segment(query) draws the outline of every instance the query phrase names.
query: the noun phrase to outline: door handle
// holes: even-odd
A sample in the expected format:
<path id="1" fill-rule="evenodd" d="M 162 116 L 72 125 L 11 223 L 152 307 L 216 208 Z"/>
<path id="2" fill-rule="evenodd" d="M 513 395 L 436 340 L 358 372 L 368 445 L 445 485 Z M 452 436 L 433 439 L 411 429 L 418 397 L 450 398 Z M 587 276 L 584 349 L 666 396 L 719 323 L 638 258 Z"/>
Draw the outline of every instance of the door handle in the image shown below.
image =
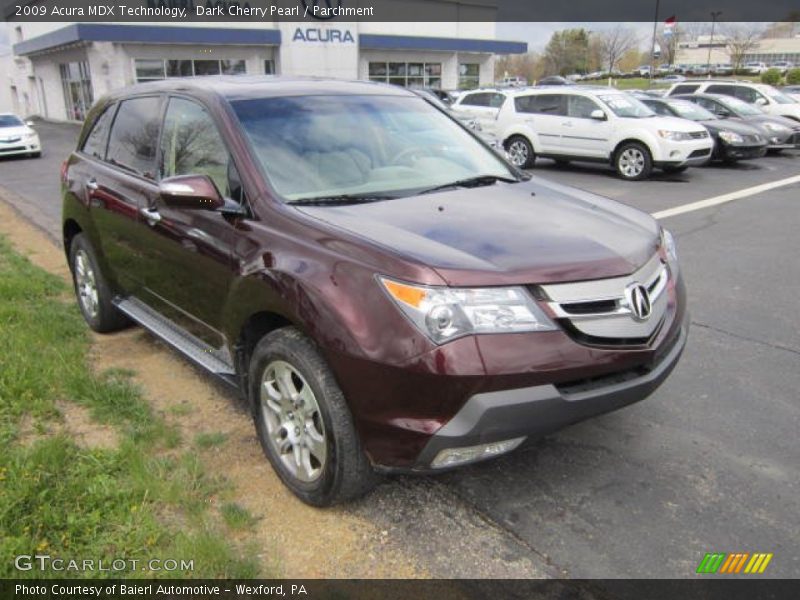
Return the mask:
<path id="1" fill-rule="evenodd" d="M 95 191 L 99 189 L 99 186 L 95 178 L 90 178 L 86 183 L 86 188 L 91 191 Z"/>
<path id="2" fill-rule="evenodd" d="M 144 208 L 144 207 L 140 209 L 140 214 L 145 218 L 149 225 L 153 226 L 161 220 L 162 218 L 157 209 L 158 208 Z"/>

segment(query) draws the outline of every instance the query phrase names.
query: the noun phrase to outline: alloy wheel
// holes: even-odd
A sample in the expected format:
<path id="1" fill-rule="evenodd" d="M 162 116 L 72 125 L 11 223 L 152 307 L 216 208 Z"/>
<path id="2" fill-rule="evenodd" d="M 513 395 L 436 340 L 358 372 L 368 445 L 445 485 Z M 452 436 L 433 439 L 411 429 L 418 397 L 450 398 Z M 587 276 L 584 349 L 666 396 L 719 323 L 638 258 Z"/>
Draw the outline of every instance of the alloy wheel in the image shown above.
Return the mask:
<path id="1" fill-rule="evenodd" d="M 645 157 L 642 151 L 637 148 L 632 147 L 624 150 L 620 155 L 618 161 L 620 171 L 625 177 L 634 178 L 640 175 L 644 169 L 645 165 Z"/>
<path id="2" fill-rule="evenodd" d="M 266 429 L 269 442 L 275 454 L 289 473 L 298 480 L 304 482 L 312 482 L 319 478 L 324 470 L 327 458 L 327 440 L 321 412 L 313 390 L 297 369 L 287 362 L 276 359 L 265 368 L 260 387 L 261 418 Z"/>
<path id="3" fill-rule="evenodd" d="M 528 146 L 522 140 L 514 140 L 509 146 L 507 152 L 510 160 L 514 166 L 521 167 L 526 164 L 529 156 Z"/>
<path id="4" fill-rule="evenodd" d="M 95 318 L 98 314 L 99 306 L 98 290 L 97 286 L 96 277 L 87 253 L 83 249 L 76 251 L 75 258 L 75 280 L 80 304 L 85 313 L 91 318 Z"/>

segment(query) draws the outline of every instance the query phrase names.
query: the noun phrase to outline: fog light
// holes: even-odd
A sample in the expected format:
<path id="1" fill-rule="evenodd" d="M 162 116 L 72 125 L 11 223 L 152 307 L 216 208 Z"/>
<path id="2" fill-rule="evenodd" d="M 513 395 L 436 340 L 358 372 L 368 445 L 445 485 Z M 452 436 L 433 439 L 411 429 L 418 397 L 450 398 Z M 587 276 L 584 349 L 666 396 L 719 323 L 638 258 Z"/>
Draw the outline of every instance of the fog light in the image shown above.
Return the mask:
<path id="1" fill-rule="evenodd" d="M 466 447 L 444 449 L 437 454 L 431 464 L 431 468 L 441 468 L 459 465 L 486 459 L 512 451 L 520 445 L 526 438 L 524 436 L 518 438 Z"/>

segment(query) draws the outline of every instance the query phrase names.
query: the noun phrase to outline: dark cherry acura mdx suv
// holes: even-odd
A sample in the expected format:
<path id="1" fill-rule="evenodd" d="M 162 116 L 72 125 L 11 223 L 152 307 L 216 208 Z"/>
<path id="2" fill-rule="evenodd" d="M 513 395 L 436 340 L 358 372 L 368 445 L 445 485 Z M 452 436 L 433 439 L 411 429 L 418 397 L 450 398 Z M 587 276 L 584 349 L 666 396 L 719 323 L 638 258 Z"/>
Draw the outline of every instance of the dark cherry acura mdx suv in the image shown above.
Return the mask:
<path id="1" fill-rule="evenodd" d="M 281 479 L 301 500 L 327 506 L 367 491 L 384 472 L 434 472 L 509 452 L 525 440 L 646 398 L 676 365 L 687 339 L 685 294 L 672 237 L 645 213 L 607 199 L 530 176 L 512 167 L 457 121 L 412 92 L 369 82 L 241 77 L 177 79 L 134 86 L 97 102 L 87 119 L 76 149 L 62 166 L 63 237 L 80 307 L 91 328 L 106 333 L 136 321 L 203 367 L 239 388 L 248 399 L 263 449 Z"/>

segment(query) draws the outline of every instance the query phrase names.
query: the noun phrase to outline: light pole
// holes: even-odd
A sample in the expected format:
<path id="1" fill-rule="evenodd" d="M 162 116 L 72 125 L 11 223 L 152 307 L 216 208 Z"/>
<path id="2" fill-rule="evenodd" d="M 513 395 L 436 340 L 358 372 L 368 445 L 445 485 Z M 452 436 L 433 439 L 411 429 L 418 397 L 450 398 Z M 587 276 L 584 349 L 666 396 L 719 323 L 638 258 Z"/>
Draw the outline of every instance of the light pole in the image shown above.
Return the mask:
<path id="1" fill-rule="evenodd" d="M 711 53 L 713 46 L 714 33 L 716 20 L 722 15 L 722 11 L 713 11 L 709 14 L 712 16 L 712 25 L 707 58 L 707 77 L 710 78 L 711 76 L 711 62 L 710 64 Z"/>
<path id="2" fill-rule="evenodd" d="M 650 58 L 650 63 L 649 76 L 648 87 L 652 87 L 652 85 L 655 57 L 654 58 L 657 31 L 659 8 L 659 0 L 656 0 L 655 7 L 655 11 L 653 31 Z"/>

